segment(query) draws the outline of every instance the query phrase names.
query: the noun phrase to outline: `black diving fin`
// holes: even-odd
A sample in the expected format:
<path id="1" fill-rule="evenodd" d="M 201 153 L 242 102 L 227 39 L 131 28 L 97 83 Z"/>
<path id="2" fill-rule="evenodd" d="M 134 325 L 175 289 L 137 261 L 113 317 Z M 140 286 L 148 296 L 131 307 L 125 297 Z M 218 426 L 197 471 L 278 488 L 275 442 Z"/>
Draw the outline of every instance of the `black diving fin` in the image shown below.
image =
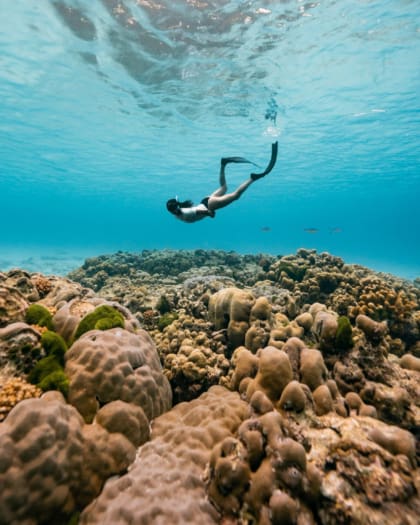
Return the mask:
<path id="1" fill-rule="evenodd" d="M 278 147 L 278 143 L 276 140 L 276 142 L 272 144 L 271 158 L 269 163 L 265 170 L 261 173 L 251 173 L 250 178 L 255 181 L 265 176 L 266 175 L 271 172 L 271 171 L 274 167 L 277 159 Z"/>
<path id="2" fill-rule="evenodd" d="M 257 166 L 257 164 L 242 157 L 225 157 L 227 158 L 222 158 L 221 161 L 222 165 L 224 166 L 229 163 L 248 163 Z"/>

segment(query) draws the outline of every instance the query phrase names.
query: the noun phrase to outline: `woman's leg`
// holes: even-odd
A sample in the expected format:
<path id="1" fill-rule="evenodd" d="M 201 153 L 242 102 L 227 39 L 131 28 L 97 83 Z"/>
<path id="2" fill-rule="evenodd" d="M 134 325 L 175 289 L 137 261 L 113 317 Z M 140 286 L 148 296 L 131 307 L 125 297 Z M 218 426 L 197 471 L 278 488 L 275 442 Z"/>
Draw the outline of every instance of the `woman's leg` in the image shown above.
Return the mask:
<path id="1" fill-rule="evenodd" d="M 210 198 L 222 196 L 226 193 L 227 189 L 226 179 L 225 172 L 225 167 L 228 162 L 228 159 L 222 158 L 221 163 L 219 177 L 219 183 L 220 187 L 214 192 L 211 194 Z"/>
<path id="2" fill-rule="evenodd" d="M 207 206 L 210 211 L 214 211 L 228 205 L 239 198 L 250 185 L 255 181 L 265 176 L 270 173 L 276 164 L 278 148 L 278 144 L 277 141 L 272 144 L 271 158 L 269 164 L 263 172 L 259 173 L 251 173 L 250 178 L 243 183 L 233 192 L 226 194 L 227 188 L 225 174 L 225 167 L 228 162 L 243 163 L 253 163 L 241 157 L 221 158 L 220 181 L 220 188 L 213 193 L 209 198 Z"/>
<path id="3" fill-rule="evenodd" d="M 245 191 L 254 181 L 253 179 L 249 178 L 237 188 L 234 192 L 228 193 L 218 194 L 215 191 L 209 198 L 208 205 L 208 209 L 212 211 L 222 208 L 228 205 L 239 198 Z"/>
<path id="4" fill-rule="evenodd" d="M 225 195 L 227 188 L 225 172 L 225 168 L 228 163 L 242 163 L 255 164 L 242 157 L 228 157 L 226 158 L 222 158 L 221 161 L 219 180 L 220 187 L 216 191 L 211 194 L 211 197 L 219 197 Z"/>

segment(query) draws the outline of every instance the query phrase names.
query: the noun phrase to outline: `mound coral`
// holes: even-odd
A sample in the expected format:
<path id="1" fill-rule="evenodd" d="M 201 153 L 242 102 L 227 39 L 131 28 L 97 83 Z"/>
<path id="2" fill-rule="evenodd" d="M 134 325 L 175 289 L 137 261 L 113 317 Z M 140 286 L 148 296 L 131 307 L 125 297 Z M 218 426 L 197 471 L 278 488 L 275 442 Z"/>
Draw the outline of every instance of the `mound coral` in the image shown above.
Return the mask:
<path id="1" fill-rule="evenodd" d="M 281 350 L 273 347 L 266 347 L 259 352 L 258 371 L 255 378 L 249 384 L 246 393 L 247 398 L 249 401 L 256 390 L 260 390 L 273 402 L 277 402 L 284 388 L 293 378 L 292 369 L 287 354 Z"/>
<path id="2" fill-rule="evenodd" d="M 29 303 L 38 301 L 40 298 L 39 294 L 33 282 L 32 277 L 30 273 L 20 269 L 16 268 L 9 271 L 4 275 L 3 280 L 0 276 L 0 280 L 2 280 L 4 285 L 17 290 Z"/>
<path id="3" fill-rule="evenodd" d="M 114 326 L 121 326 L 130 331 L 135 331 L 139 328 L 139 324 L 137 320 L 128 310 L 117 303 L 111 302 L 107 302 L 98 298 L 82 297 L 84 298 L 76 297 L 70 301 L 60 305 L 60 307 L 54 315 L 53 319 L 57 332 L 70 344 L 82 334 L 91 329 L 95 329 L 96 324 L 98 324 L 97 329 L 108 329 Z"/>
<path id="4" fill-rule="evenodd" d="M 105 331 L 97 330 L 91 330 L 80 337 L 66 353 L 66 362 L 65 371 L 70 381 L 68 398 L 70 403 L 78 409 L 86 421 L 90 422 L 96 414 L 100 407 L 112 401 L 119 400 L 134 404 L 142 408 L 149 420 L 159 415 L 171 406 L 171 393 L 169 384 L 162 372 L 158 356 L 153 342 L 148 334 L 141 329 L 136 335 L 122 328 L 113 328 Z"/>
<path id="5" fill-rule="evenodd" d="M 26 308 L 43 313 L 39 304 L 54 312 L 56 332 L 39 333 L 22 321 L 0 328 L 0 380 L 32 371 L 29 377 L 44 389 L 54 388 L 40 397 L 40 389 L 14 377 L 0 393 L 0 417 L 8 415 L 0 427 L 0 523 L 50 524 L 75 523 L 81 511 L 80 523 L 256 523 L 260 524 L 340 523 L 390 525 L 404 521 L 417 524 L 419 512 L 418 452 L 414 435 L 420 422 L 418 371 L 420 315 L 414 305 L 420 294 L 407 283 L 383 276 L 374 279 L 367 269 L 344 264 L 339 258 L 302 249 L 296 256 L 266 260 L 255 272 L 255 260 L 226 255 L 224 268 L 206 267 L 207 260 L 221 260 L 203 251 L 195 255 L 203 262 L 199 270 L 190 270 L 191 256 L 175 258 L 179 271 L 164 279 L 135 268 L 138 258 L 125 254 L 99 260 L 100 271 L 92 274 L 91 283 L 108 283 L 102 299 L 64 278 L 48 277 L 43 298 L 33 282 L 40 276 L 18 271 L 0 275 L 0 284 L 11 290 L 10 306 L 21 293 Z M 140 257 L 152 272 L 156 262 L 163 271 L 169 259 L 152 253 Z M 105 313 L 102 329 L 116 321 L 119 326 L 104 330 L 95 329 L 99 312 Z M 388 318 L 381 318 L 380 296 L 389 303 Z M 79 325 L 87 330 L 66 350 L 66 341 L 72 343 Z M 123 297 L 135 315 L 115 302 L 115 297 Z M 166 326 L 157 327 L 168 315 L 175 318 Z M 170 381 L 177 405 L 171 410 Z M 149 335 L 141 329 L 137 320 L 148 323 Z M 114 261 L 124 273 L 124 278 L 117 276 Z M 66 401 L 56 388 L 68 393 Z M 211 386 L 218 382 L 228 387 Z"/>
<path id="6" fill-rule="evenodd" d="M 65 403 L 58 393 L 51 392 L 41 399 L 25 399 L 15 407 L 0 426 L 0 483 L 2 490 L 0 501 L 0 523 L 26 523 L 30 524 L 45 523 L 55 524 L 66 523 L 77 508 L 84 506 L 98 494 L 107 478 L 113 474 L 122 474 L 136 455 L 134 446 L 120 433 L 109 433 L 99 425 L 84 425 L 81 417 L 75 409 Z"/>
<path id="7" fill-rule="evenodd" d="M 377 322 L 369 317 L 360 313 L 356 318 L 356 326 L 363 331 L 367 338 L 373 343 L 378 343 L 384 337 L 388 330 L 386 322 Z"/>
<path id="8" fill-rule="evenodd" d="M 405 354 L 401 357 L 400 362 L 400 366 L 403 368 L 415 371 L 420 372 L 420 358 L 414 356 L 410 354 Z"/>

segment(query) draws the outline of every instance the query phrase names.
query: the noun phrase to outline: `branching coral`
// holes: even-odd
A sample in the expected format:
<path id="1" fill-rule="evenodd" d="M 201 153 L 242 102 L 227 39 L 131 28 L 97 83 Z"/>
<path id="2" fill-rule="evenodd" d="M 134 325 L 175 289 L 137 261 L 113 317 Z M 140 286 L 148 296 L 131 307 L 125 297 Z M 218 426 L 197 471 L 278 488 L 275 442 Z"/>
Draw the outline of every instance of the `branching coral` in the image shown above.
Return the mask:
<path id="1" fill-rule="evenodd" d="M 15 377 L 6 381 L 2 386 L 0 390 L 0 422 L 4 420 L 7 415 L 20 401 L 41 396 L 42 390 L 24 380 L 23 378 Z"/>

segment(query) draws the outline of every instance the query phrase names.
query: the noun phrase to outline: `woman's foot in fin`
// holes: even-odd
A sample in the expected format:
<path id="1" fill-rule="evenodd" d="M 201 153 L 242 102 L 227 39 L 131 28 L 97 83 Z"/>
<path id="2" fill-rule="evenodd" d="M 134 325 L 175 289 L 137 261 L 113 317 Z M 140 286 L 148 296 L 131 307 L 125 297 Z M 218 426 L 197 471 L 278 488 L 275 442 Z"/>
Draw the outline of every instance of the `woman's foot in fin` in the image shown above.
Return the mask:
<path id="1" fill-rule="evenodd" d="M 242 157 L 229 157 L 225 158 L 222 158 L 221 160 L 221 164 L 223 167 L 227 165 L 229 163 L 247 163 L 251 164 L 256 165 L 256 164 Z"/>
<path id="2" fill-rule="evenodd" d="M 270 161 L 266 169 L 261 173 L 251 173 L 250 178 L 254 181 L 259 179 L 270 173 L 274 167 L 277 159 L 278 147 L 278 143 L 276 140 L 276 142 L 272 144 L 272 148 L 271 157 Z"/>

